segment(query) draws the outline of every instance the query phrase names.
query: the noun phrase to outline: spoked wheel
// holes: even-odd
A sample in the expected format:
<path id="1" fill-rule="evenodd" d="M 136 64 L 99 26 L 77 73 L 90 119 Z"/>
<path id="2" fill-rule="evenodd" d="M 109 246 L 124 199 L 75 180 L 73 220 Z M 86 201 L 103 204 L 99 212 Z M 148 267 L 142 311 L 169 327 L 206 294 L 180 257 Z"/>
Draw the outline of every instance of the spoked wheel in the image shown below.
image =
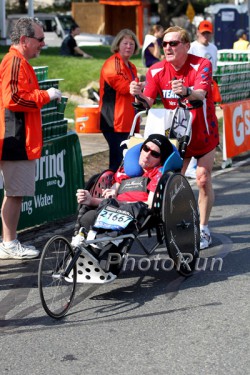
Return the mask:
<path id="1" fill-rule="evenodd" d="M 194 271 L 196 260 L 199 255 L 200 237 L 199 220 L 199 216 L 196 201 L 192 190 L 186 178 L 179 173 L 170 175 L 168 179 L 164 190 L 162 206 L 162 217 L 164 224 L 165 239 L 169 255 L 173 260 L 177 271 L 184 276 L 188 276 Z"/>
<path id="2" fill-rule="evenodd" d="M 65 315 L 71 306 L 75 294 L 76 282 L 76 264 L 73 268 L 68 277 L 64 277 L 64 272 L 74 255 L 72 248 L 67 239 L 61 236 L 54 236 L 48 241 L 43 250 L 39 265 L 38 278 L 38 284 L 40 296 L 43 308 L 49 316 L 59 319 Z"/>

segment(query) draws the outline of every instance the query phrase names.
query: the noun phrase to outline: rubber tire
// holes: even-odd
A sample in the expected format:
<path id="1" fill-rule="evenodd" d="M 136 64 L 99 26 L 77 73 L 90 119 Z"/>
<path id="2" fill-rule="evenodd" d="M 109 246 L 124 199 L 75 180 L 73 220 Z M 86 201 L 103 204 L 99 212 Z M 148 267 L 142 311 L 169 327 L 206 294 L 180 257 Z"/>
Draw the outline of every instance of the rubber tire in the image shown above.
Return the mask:
<path id="1" fill-rule="evenodd" d="M 38 273 L 38 284 L 39 292 L 43 308 L 50 317 L 57 319 L 61 318 L 65 316 L 72 304 L 74 298 L 76 287 L 76 279 L 77 277 L 76 264 L 73 268 L 70 274 L 72 281 L 68 282 L 64 276 L 60 276 L 64 271 L 70 260 L 74 255 L 72 247 L 66 238 L 57 235 L 53 237 L 46 243 L 41 256 Z M 58 278 L 54 278 L 55 272 L 57 272 Z M 60 264 L 60 272 L 58 272 L 58 267 Z"/>
<path id="2" fill-rule="evenodd" d="M 192 274 L 195 268 L 196 260 L 199 255 L 200 238 L 199 219 L 199 215 L 196 201 L 191 187 L 187 179 L 181 173 L 173 173 L 167 180 L 163 194 L 162 211 L 162 217 L 166 244 L 170 258 L 173 259 L 176 270 L 183 276 L 188 276 Z"/>

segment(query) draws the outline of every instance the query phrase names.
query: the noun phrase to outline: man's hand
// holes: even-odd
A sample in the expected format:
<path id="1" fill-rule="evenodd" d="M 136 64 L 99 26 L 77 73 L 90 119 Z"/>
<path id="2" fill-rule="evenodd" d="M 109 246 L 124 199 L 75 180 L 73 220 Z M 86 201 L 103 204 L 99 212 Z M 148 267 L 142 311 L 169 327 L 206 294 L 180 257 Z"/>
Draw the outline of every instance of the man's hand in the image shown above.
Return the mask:
<path id="1" fill-rule="evenodd" d="M 174 94 L 181 96 L 186 95 L 186 91 L 187 89 L 183 84 L 181 79 L 173 79 L 172 82 L 172 90 Z"/>
<path id="2" fill-rule="evenodd" d="M 108 189 L 103 190 L 102 195 L 102 197 L 107 198 L 112 198 L 116 197 L 117 193 L 115 189 L 110 188 Z"/>
<path id="3" fill-rule="evenodd" d="M 78 189 L 76 194 L 77 198 L 77 202 L 80 204 L 89 205 L 91 205 L 92 199 L 92 197 L 88 190 Z"/>
<path id="4" fill-rule="evenodd" d="M 94 57 L 84 52 L 83 53 L 82 57 L 86 59 L 90 59 Z"/>
<path id="5" fill-rule="evenodd" d="M 142 82 L 138 82 L 135 80 L 130 83 L 130 94 L 134 96 L 139 95 L 142 93 L 143 87 L 144 84 Z"/>
<path id="6" fill-rule="evenodd" d="M 59 103 L 61 101 L 61 97 L 62 95 L 61 91 L 53 87 L 52 87 L 48 89 L 47 92 L 50 98 L 50 100 L 52 100 L 57 99 Z"/>

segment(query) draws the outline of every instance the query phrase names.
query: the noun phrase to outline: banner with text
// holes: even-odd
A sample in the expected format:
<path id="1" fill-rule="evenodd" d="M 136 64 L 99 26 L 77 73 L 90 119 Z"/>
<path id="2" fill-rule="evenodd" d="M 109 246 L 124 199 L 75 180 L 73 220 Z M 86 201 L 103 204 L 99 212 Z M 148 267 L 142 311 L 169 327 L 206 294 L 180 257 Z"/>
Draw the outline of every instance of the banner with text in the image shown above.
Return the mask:
<path id="1" fill-rule="evenodd" d="M 242 153 L 250 150 L 250 100 L 241 101 L 225 104 L 222 105 L 223 113 L 223 151 L 223 155 L 224 159 L 231 158 L 238 155 Z"/>
<path id="2" fill-rule="evenodd" d="M 71 131 L 66 135 L 61 136 L 47 140 L 44 144 L 41 158 L 37 160 L 36 167 L 36 191 L 34 197 L 25 197 L 22 203 L 21 214 L 18 229 L 22 229 L 64 218 L 76 213 L 77 209 L 77 202 L 75 194 L 78 188 L 83 188 L 84 184 L 83 164 L 81 148 L 79 139 L 76 133 Z M 3 196 L 3 182 L 0 180 L 0 191 L 1 199 Z"/>

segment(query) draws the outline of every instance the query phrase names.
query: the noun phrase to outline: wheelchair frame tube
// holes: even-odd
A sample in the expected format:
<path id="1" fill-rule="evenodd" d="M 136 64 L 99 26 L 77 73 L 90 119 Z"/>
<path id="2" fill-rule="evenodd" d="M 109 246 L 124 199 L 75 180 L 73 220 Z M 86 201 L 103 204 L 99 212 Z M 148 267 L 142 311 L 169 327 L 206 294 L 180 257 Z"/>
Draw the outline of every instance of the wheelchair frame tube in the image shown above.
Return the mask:
<path id="1" fill-rule="evenodd" d="M 133 120 L 133 121 L 129 135 L 129 137 L 133 136 L 134 134 L 135 129 L 138 118 L 142 118 L 142 115 L 147 113 L 147 110 L 143 111 L 141 111 L 136 114 Z"/>

